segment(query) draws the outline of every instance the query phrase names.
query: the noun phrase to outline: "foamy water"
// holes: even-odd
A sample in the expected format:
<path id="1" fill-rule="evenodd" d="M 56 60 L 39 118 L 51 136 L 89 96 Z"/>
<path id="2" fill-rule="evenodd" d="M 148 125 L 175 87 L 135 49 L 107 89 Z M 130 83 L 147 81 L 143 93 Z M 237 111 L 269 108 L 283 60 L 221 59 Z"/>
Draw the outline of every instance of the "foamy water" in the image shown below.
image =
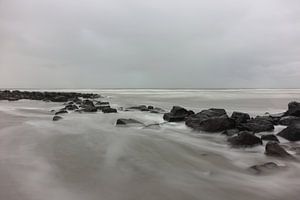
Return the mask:
<path id="1" fill-rule="evenodd" d="M 231 149 L 226 142 L 226 137 L 219 134 L 213 134 L 194 132 L 181 123 L 168 123 L 161 125 L 161 129 L 145 129 L 141 127 L 116 127 L 115 123 L 118 118 L 134 118 L 147 124 L 163 122 L 162 115 L 136 111 L 130 112 L 120 112 L 116 114 L 88 113 L 83 114 L 73 113 L 66 115 L 62 121 L 52 122 L 52 115 L 49 111 L 61 107 L 62 104 L 23 100 L 16 102 L 0 102 L 1 121 L 0 138 L 0 199 L 11 200 L 100 200 L 195 200 L 217 200 L 221 199 L 232 200 L 248 200 L 259 199 L 266 200 L 297 199 L 300 194 L 300 163 L 280 160 L 264 156 L 264 146 L 246 149 Z M 141 90 L 84 90 L 88 92 L 95 92 L 105 96 L 104 100 L 108 100 L 113 107 L 124 107 L 143 104 L 156 106 L 168 110 L 174 105 L 180 105 L 196 111 L 212 107 L 226 108 L 229 113 L 235 110 L 248 112 L 252 115 L 261 114 L 268 112 L 273 113 L 285 111 L 289 101 L 300 100 L 300 90 Z M 272 161 L 287 168 L 282 171 L 267 175 L 259 176 L 249 173 L 247 168 L 253 165 L 268 162 Z M 277 126 L 275 133 L 285 127 Z M 286 141 L 281 139 L 282 144 L 290 144 Z"/>

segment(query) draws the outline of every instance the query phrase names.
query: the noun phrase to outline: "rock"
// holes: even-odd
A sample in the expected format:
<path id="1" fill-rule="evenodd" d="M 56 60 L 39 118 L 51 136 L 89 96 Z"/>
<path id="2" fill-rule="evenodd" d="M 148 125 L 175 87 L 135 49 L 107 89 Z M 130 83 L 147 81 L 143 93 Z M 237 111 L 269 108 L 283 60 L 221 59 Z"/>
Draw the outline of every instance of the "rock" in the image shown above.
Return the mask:
<path id="1" fill-rule="evenodd" d="M 116 125 L 144 125 L 143 123 L 137 120 L 129 118 L 130 119 L 128 119 L 120 118 L 122 119 L 118 119 L 116 123 Z"/>
<path id="2" fill-rule="evenodd" d="M 300 141 L 300 123 L 294 123 L 292 124 L 277 134 L 277 135 L 286 139 L 286 140 L 293 141 Z"/>
<path id="3" fill-rule="evenodd" d="M 61 110 L 57 112 L 56 111 L 55 115 L 65 114 L 69 113 L 65 110 Z"/>
<path id="4" fill-rule="evenodd" d="M 113 108 L 108 107 L 110 108 L 106 107 L 108 108 L 103 108 L 102 111 L 104 113 L 117 113 L 117 110 Z"/>
<path id="5" fill-rule="evenodd" d="M 94 101 L 88 100 L 83 100 L 82 105 L 80 106 L 84 107 L 88 106 L 89 107 L 95 107 L 94 103 L 92 102 Z"/>
<path id="6" fill-rule="evenodd" d="M 271 119 L 272 118 L 274 126 L 275 125 L 279 125 L 279 122 L 281 118 L 285 116 L 285 112 L 283 113 L 270 114 L 268 115 Z"/>
<path id="7" fill-rule="evenodd" d="M 261 139 L 257 137 L 253 134 L 250 132 L 246 131 L 242 131 L 236 136 L 234 136 L 228 139 L 227 141 L 234 147 L 251 147 L 263 144 Z"/>
<path id="8" fill-rule="evenodd" d="M 296 122 L 300 122 L 300 117 L 292 116 L 284 116 L 286 117 L 282 117 L 279 121 L 279 124 L 282 125 L 287 126 L 291 125 L 291 124 Z"/>
<path id="9" fill-rule="evenodd" d="M 147 110 L 153 110 L 154 108 L 154 107 L 149 105 L 147 108 L 149 109 Z"/>
<path id="10" fill-rule="evenodd" d="M 149 111 L 148 107 L 145 105 L 140 105 L 138 106 L 133 106 L 126 109 L 131 110 L 136 110 L 145 111 Z"/>
<path id="11" fill-rule="evenodd" d="M 75 110 L 80 109 L 74 104 L 67 104 L 69 105 L 65 106 L 65 109 L 68 110 Z"/>
<path id="12" fill-rule="evenodd" d="M 271 141 L 280 142 L 276 136 L 272 134 L 267 134 L 269 135 L 263 135 L 261 136 L 261 140 Z"/>
<path id="13" fill-rule="evenodd" d="M 157 130 L 161 128 L 159 123 L 155 123 L 153 124 L 149 124 L 144 126 L 144 129 L 152 129 Z"/>
<path id="14" fill-rule="evenodd" d="M 63 119 L 61 116 L 54 116 L 53 119 L 53 121 L 57 121 Z"/>
<path id="15" fill-rule="evenodd" d="M 189 111 L 182 107 L 178 106 L 173 106 L 172 110 L 168 113 L 165 113 L 163 117 L 164 120 L 170 122 L 177 122 L 184 121 L 189 115 L 193 114 L 193 111 Z"/>
<path id="16" fill-rule="evenodd" d="M 249 120 L 250 120 L 250 115 L 247 113 L 237 112 L 233 112 L 231 116 L 231 120 L 232 119 L 234 120 L 236 124 L 245 123 Z"/>
<path id="17" fill-rule="evenodd" d="M 163 109 L 158 107 L 154 107 L 156 108 L 150 109 L 150 113 L 164 114 L 167 112 Z"/>
<path id="18" fill-rule="evenodd" d="M 223 131 L 221 134 L 223 135 L 230 136 L 230 137 L 239 133 L 240 131 L 237 129 L 230 129 Z"/>
<path id="19" fill-rule="evenodd" d="M 192 115 L 189 116 L 186 120 L 186 125 L 189 127 L 193 128 L 194 130 L 198 130 L 210 132 L 220 132 L 228 129 L 232 129 L 235 127 L 235 123 L 233 119 L 230 119 L 227 115 L 225 110 L 223 109 L 215 109 L 213 108 L 208 110 L 204 110 L 196 114 Z"/>
<path id="20" fill-rule="evenodd" d="M 274 126 L 273 123 L 270 118 L 262 117 L 256 117 L 255 119 L 251 119 L 246 123 L 242 123 L 237 126 L 238 129 L 242 131 L 244 130 L 249 131 L 256 133 L 268 131 L 272 131 L 274 130 Z"/>
<path id="21" fill-rule="evenodd" d="M 300 117 L 300 103 L 298 102 L 293 101 L 292 103 L 291 101 L 288 105 L 288 111 L 286 113 L 287 116 L 293 116 Z"/>
<path id="22" fill-rule="evenodd" d="M 254 165 L 249 168 L 249 171 L 253 173 L 258 175 L 263 174 L 268 174 L 279 170 L 283 168 L 283 167 L 280 166 L 273 162 L 269 162 L 259 165 Z"/>
<path id="23" fill-rule="evenodd" d="M 86 106 L 81 110 L 84 112 L 97 112 L 98 111 L 97 107 L 93 106 Z"/>
<path id="24" fill-rule="evenodd" d="M 109 102 L 100 102 L 100 101 L 95 104 L 97 105 L 109 105 Z"/>
<path id="25" fill-rule="evenodd" d="M 110 105 L 99 105 L 101 106 L 97 106 L 95 107 L 99 110 L 110 108 L 111 108 Z"/>
<path id="26" fill-rule="evenodd" d="M 266 145 L 265 150 L 265 154 L 269 156 L 273 156 L 283 158 L 293 159 L 294 157 L 290 154 L 276 142 L 268 142 Z"/>

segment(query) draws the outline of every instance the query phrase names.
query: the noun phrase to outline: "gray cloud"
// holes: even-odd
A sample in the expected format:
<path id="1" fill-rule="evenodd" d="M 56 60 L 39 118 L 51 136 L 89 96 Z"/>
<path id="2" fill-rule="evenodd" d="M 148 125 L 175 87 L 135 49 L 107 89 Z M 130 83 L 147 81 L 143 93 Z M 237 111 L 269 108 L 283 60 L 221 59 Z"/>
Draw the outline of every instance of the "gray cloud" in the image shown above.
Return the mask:
<path id="1" fill-rule="evenodd" d="M 172 0 L 154 0 L 150 1 L 130 0 L 25 0 L 0 0 L 0 86 L 5 87 L 40 87 L 79 88 L 130 87 L 175 88 L 190 87 L 194 88 L 225 87 L 300 87 L 300 2 L 296 0 L 226 0 L 222 1 L 194 0 L 180 1 Z"/>

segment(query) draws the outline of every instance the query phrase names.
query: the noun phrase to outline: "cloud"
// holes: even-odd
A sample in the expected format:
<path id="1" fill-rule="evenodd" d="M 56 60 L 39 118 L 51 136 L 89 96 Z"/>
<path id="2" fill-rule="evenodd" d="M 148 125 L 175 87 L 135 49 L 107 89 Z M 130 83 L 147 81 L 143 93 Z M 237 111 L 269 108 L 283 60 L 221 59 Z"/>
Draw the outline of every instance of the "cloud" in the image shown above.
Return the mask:
<path id="1" fill-rule="evenodd" d="M 300 2 L 295 0 L 226 0 L 222 1 L 194 0 L 181 1 L 167 0 L 140 1 L 136 0 L 80 0 L 76 1 L 68 0 L 29 0 L 25 1 L 17 0 L 1 0 L 0 5 L 0 81 L 1 87 L 53 87 L 58 88 L 75 87 L 125 87 L 174 88 L 189 87 L 193 88 L 228 87 L 297 87 L 300 83 L 299 77 L 300 69 Z"/>

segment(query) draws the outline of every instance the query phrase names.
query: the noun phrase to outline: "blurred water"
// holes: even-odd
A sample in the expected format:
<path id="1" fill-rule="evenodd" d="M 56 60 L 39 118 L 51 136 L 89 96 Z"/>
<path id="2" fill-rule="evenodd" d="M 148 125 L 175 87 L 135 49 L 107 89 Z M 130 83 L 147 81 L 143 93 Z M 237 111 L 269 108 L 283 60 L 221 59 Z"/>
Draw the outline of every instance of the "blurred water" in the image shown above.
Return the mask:
<path id="1" fill-rule="evenodd" d="M 94 113 L 90 114 L 84 114 L 72 113 L 65 116 L 63 120 L 56 122 L 51 121 L 53 115 L 48 111 L 61 107 L 61 104 L 22 100 L 17 102 L 0 102 L 0 139 L 0 199 L 11 200 L 83 200 L 103 200 L 133 200 L 137 199 L 154 200 L 195 200 L 216 200 L 220 199 L 233 200 L 263 199 L 268 200 L 297 199 L 300 194 L 300 165 L 296 162 L 291 162 L 265 157 L 263 146 L 247 149 L 232 149 L 226 143 L 226 138 L 219 134 L 213 134 L 194 132 L 181 123 L 169 123 L 162 125 L 160 129 L 144 129 L 140 127 L 116 127 L 115 123 L 118 118 L 134 118 L 148 124 L 152 123 L 163 122 L 161 114 L 154 114 L 136 111 L 113 114 Z M 196 111 L 207 108 L 214 107 L 226 108 L 230 112 L 236 110 L 248 112 L 254 115 L 268 112 L 272 113 L 285 111 L 289 101 L 300 99 L 300 90 L 140 90 L 74 90 L 82 92 L 96 92 L 105 96 L 104 100 L 110 101 L 113 107 L 124 107 L 143 104 L 156 106 L 168 110 L 174 105 L 181 105 Z M 269 175 L 257 176 L 252 174 L 246 169 L 251 165 L 264 163 L 268 161 L 272 161 L 287 167 L 284 171 Z M 285 127 L 276 127 L 275 133 L 280 130 Z M 282 139 L 281 143 L 290 144 Z"/>

